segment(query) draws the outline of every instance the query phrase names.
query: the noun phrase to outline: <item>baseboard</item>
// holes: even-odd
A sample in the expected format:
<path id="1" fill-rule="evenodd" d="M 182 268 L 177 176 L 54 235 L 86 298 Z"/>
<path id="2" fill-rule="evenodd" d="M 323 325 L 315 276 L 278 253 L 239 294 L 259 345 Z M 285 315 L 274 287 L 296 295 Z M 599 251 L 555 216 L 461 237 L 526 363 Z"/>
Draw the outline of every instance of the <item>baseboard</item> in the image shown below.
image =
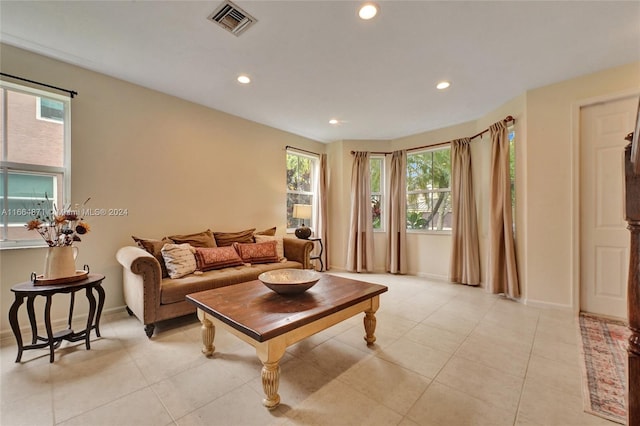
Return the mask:
<path id="1" fill-rule="evenodd" d="M 434 274 L 423 272 L 416 272 L 414 273 L 410 272 L 406 275 L 413 275 L 419 277 L 426 278 L 432 280 L 447 282 L 450 282 L 448 276 L 438 275 L 439 274 Z"/>
<path id="2" fill-rule="evenodd" d="M 573 312 L 573 306 L 566 304 L 562 304 L 547 302 L 537 300 L 527 299 L 523 299 L 522 303 L 528 306 L 539 308 L 542 308 L 560 310 L 569 312 Z"/>
<path id="3" fill-rule="evenodd" d="M 56 331 L 67 327 L 68 323 L 68 317 L 52 319 L 52 328 L 55 334 Z M 121 306 L 102 310 L 101 319 L 110 314 L 124 311 L 125 305 Z M 11 329 L 0 330 L 0 339 L 13 339 L 15 342 L 15 337 Z M 21 323 L 20 329 L 24 340 L 25 335 L 31 336 L 31 328 L 27 320 L 27 324 Z M 73 320 L 74 323 L 79 322 L 86 322 L 88 317 L 88 313 L 84 314 L 74 315 Z M 46 331 L 44 322 L 38 322 L 37 325 L 39 335 L 46 335 Z"/>

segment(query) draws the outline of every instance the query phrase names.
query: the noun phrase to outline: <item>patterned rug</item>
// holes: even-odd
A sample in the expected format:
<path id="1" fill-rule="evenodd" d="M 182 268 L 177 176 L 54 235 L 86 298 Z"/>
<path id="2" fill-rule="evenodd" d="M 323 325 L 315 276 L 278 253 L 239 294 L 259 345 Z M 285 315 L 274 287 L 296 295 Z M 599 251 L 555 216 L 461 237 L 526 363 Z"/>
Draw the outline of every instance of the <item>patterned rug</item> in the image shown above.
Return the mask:
<path id="1" fill-rule="evenodd" d="M 625 424 L 626 420 L 626 388 L 627 340 L 630 333 L 626 325 L 622 322 L 581 313 L 580 318 L 580 326 L 583 361 L 583 396 L 585 411 L 618 423 Z"/>

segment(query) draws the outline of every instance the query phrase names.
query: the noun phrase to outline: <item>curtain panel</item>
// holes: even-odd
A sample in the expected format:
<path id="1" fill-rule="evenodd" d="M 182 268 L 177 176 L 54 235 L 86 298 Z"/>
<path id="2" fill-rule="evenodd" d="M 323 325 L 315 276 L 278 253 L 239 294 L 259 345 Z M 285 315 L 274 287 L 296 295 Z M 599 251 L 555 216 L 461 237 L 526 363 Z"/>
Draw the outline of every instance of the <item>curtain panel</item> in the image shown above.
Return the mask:
<path id="1" fill-rule="evenodd" d="M 320 164 L 317 183 L 318 202 L 316 206 L 316 218 L 317 216 L 316 236 L 322 239 L 324 249 L 322 255 L 322 264 L 325 265 L 325 269 L 329 270 L 328 258 L 329 260 L 328 252 L 329 248 L 328 235 L 328 176 L 327 155 L 323 153 L 324 154 L 320 154 Z"/>
<path id="2" fill-rule="evenodd" d="M 390 187 L 388 204 L 388 230 L 389 234 L 386 263 L 388 272 L 396 274 L 407 274 L 406 244 L 406 173 L 407 161 L 406 150 L 392 152 L 390 172 Z"/>
<path id="3" fill-rule="evenodd" d="M 477 221 L 476 206 L 473 188 L 471 155 L 469 138 L 455 140 L 451 142 L 452 200 L 452 246 L 450 270 L 450 281 L 470 285 L 479 285 L 481 278 L 479 244 Z"/>
<path id="4" fill-rule="evenodd" d="M 509 143 L 507 135 L 507 124 L 501 121 L 490 126 L 492 149 L 490 185 L 490 210 L 488 259 L 489 263 L 488 278 L 488 290 L 494 293 L 503 293 L 510 298 L 518 298 L 520 293 L 513 233 L 513 225 L 509 165 Z"/>
<path id="5" fill-rule="evenodd" d="M 352 168 L 351 189 L 351 215 L 348 241 L 347 262 L 346 269 L 351 272 L 371 272 L 373 269 L 373 232 L 371 208 L 371 198 L 369 152 L 355 152 Z"/>

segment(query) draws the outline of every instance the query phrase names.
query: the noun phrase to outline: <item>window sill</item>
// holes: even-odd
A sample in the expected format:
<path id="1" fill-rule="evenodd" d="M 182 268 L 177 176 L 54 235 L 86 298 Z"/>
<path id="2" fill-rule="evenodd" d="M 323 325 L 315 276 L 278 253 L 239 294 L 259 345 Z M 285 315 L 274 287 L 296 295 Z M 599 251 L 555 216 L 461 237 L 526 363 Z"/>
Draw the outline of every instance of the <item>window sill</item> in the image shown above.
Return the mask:
<path id="1" fill-rule="evenodd" d="M 423 230 L 413 230 L 406 229 L 407 234 L 425 235 L 446 236 L 451 236 L 453 231 L 449 230 L 441 231 Z"/>
<path id="2" fill-rule="evenodd" d="M 40 249 L 49 247 L 45 244 L 39 244 L 31 242 L 26 242 L 22 244 L 18 243 L 14 243 L 8 244 L 5 242 L 0 242 L 0 251 L 7 250 L 30 249 Z"/>

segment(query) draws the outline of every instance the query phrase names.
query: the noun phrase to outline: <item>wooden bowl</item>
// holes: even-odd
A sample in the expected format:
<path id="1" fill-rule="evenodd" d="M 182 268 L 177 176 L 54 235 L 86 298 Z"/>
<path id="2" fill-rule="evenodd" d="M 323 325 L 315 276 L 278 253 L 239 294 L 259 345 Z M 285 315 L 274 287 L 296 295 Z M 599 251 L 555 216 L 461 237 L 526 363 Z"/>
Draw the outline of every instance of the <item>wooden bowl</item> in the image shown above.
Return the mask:
<path id="1" fill-rule="evenodd" d="M 280 269 L 262 273 L 257 277 L 261 282 L 270 289 L 278 294 L 285 295 L 299 294 L 304 292 L 310 288 L 318 282 L 323 275 L 313 270 L 291 269 Z"/>

